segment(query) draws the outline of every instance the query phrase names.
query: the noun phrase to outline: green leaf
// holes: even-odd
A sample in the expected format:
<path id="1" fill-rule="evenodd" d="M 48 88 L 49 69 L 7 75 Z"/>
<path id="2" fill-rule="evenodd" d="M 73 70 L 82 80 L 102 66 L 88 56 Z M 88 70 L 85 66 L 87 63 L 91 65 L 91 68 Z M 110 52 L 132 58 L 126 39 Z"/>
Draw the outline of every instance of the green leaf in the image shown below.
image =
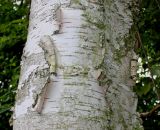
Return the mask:
<path id="1" fill-rule="evenodd" d="M 142 83 L 137 84 L 134 88 L 134 91 L 139 95 L 137 96 L 143 97 L 141 96 L 148 94 L 151 90 L 152 92 L 153 87 L 153 83 L 151 82 L 149 78 L 144 78 Z M 142 85 L 143 84 L 145 85 Z"/>
<path id="2" fill-rule="evenodd" d="M 160 64 L 155 64 L 157 65 L 153 65 L 151 68 L 152 75 L 157 75 L 155 76 L 160 77 Z"/>
<path id="3" fill-rule="evenodd" d="M 146 95 L 152 88 L 152 83 L 147 83 L 149 84 L 145 84 L 143 88 L 143 94 Z"/>
<path id="4" fill-rule="evenodd" d="M 11 105 L 10 104 L 6 104 L 2 106 L 0 106 L 0 114 L 1 114 L 11 109 Z"/>

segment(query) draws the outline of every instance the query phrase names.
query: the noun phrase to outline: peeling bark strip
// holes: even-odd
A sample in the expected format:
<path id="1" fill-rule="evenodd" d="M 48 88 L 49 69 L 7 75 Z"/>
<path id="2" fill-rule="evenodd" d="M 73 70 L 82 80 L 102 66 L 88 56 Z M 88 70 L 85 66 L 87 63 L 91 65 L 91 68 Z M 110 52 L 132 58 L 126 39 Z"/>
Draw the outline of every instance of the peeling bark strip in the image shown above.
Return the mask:
<path id="1" fill-rule="evenodd" d="M 53 13 L 55 20 L 57 23 L 57 28 L 54 32 L 54 34 L 59 34 L 62 26 L 62 15 L 61 4 L 56 4 L 54 7 L 54 13 Z"/>
<path id="2" fill-rule="evenodd" d="M 132 89 L 134 82 L 130 77 L 131 72 L 130 63 L 134 53 L 133 49 L 134 39 L 130 40 L 130 36 L 129 31 L 133 23 L 131 15 L 132 15 L 130 8 L 132 4 L 133 0 L 118 0 L 114 1 L 110 0 L 32 0 L 29 26 L 28 37 L 23 56 L 21 74 L 18 90 L 18 97 L 15 107 L 14 130 L 126 130 L 141 130 L 142 128 L 138 120 L 136 113 L 137 98 Z M 31 111 L 33 108 L 36 112 Z"/>
<path id="3" fill-rule="evenodd" d="M 48 63 L 50 70 L 49 69 L 50 73 L 51 74 L 57 75 L 56 68 L 57 70 L 57 59 L 56 50 L 57 52 L 56 47 L 54 43 L 51 39 L 50 36 L 46 35 L 41 38 L 39 46 L 41 47 L 44 52 L 46 62 Z"/>
<path id="4" fill-rule="evenodd" d="M 51 40 L 50 36 L 46 35 L 44 36 L 40 39 L 40 43 L 39 46 L 43 49 L 44 53 L 45 56 L 44 56 L 47 63 L 49 67 L 48 74 L 49 74 L 47 79 L 46 82 L 45 84 L 44 82 L 44 86 L 41 91 L 39 95 L 36 95 L 36 98 L 34 104 L 32 106 L 34 111 L 39 112 L 37 113 L 41 113 L 42 111 L 45 98 L 46 94 L 47 94 L 47 90 L 48 84 L 50 81 L 50 76 L 51 74 L 56 75 L 57 75 L 57 70 L 56 72 L 57 66 L 56 50 L 56 48 L 53 41 Z"/>
<path id="5" fill-rule="evenodd" d="M 136 79 L 137 75 L 137 68 L 138 58 L 135 54 L 131 60 L 131 77 L 135 82 L 137 78 Z"/>
<path id="6" fill-rule="evenodd" d="M 45 97 L 47 93 L 47 89 L 49 81 L 49 78 L 48 78 L 41 91 L 40 94 L 37 94 L 35 99 L 34 104 L 32 104 L 33 109 L 31 110 L 38 112 L 40 115 L 41 113 L 43 108 Z"/>

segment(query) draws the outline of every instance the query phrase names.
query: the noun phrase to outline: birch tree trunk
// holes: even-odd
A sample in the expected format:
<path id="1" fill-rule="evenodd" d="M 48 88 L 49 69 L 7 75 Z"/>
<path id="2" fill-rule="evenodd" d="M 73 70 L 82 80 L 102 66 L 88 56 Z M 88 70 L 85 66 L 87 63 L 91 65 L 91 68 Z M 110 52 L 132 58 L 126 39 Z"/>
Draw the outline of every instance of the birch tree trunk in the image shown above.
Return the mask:
<path id="1" fill-rule="evenodd" d="M 134 54 L 133 48 L 135 39 L 132 37 L 134 33 L 131 29 L 133 24 L 131 6 L 132 8 L 134 0 L 119 0 L 115 1 L 111 0 L 32 0 L 31 6 L 30 19 L 27 42 L 23 53 L 21 65 L 21 74 L 17 94 L 14 116 L 14 130 L 138 130 L 143 129 L 140 124 L 140 122 L 136 112 L 137 102 L 137 98 L 134 92 L 132 91 L 134 82 L 131 78 L 131 68 L 130 63 L 133 58 Z"/>

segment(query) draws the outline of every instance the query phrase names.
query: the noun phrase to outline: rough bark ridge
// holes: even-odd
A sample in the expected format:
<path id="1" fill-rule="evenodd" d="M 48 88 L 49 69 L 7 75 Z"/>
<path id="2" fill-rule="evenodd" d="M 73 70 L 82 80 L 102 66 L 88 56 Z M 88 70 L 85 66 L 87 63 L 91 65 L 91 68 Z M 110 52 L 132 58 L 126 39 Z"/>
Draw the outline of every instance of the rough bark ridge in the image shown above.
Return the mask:
<path id="1" fill-rule="evenodd" d="M 106 65 L 105 68 L 107 77 L 112 82 L 109 82 L 108 87 L 106 94 L 106 100 L 111 111 L 112 112 L 111 117 L 110 124 L 112 128 L 112 129 L 121 130 L 130 130 L 139 129 L 137 130 L 144 129 L 140 125 L 140 120 L 138 120 L 139 118 L 136 113 L 137 103 L 137 97 L 133 91 L 134 82 L 131 78 L 131 65 L 130 67 L 131 60 L 133 60 L 136 55 L 134 52 L 134 48 L 135 40 L 134 33 L 135 35 L 134 29 L 132 29 L 134 25 L 133 20 L 133 13 L 137 7 L 136 8 L 137 1 L 127 0 L 121 0 L 111 1 L 113 0 L 108 1 L 106 0 L 104 6 L 105 4 L 105 14 L 106 18 L 105 21 L 107 28 L 105 32 L 106 44 L 107 51 L 106 51 L 104 63 Z"/>
<path id="2" fill-rule="evenodd" d="M 130 36 L 129 31 L 133 23 L 131 10 L 129 8 L 132 4 L 132 0 L 119 0 L 115 1 L 109 0 L 32 0 L 30 18 L 30 23 L 27 41 L 22 58 L 21 76 L 18 88 L 17 101 L 15 106 L 14 125 L 14 130 L 126 130 L 142 129 L 138 120 L 136 112 L 137 98 L 132 91 L 132 87 L 134 84 L 130 76 L 130 62 L 134 53 L 132 49 L 134 43 L 134 39 L 130 40 Z M 41 40 L 45 37 L 51 40 Z M 38 105 L 38 110 L 33 108 Z"/>

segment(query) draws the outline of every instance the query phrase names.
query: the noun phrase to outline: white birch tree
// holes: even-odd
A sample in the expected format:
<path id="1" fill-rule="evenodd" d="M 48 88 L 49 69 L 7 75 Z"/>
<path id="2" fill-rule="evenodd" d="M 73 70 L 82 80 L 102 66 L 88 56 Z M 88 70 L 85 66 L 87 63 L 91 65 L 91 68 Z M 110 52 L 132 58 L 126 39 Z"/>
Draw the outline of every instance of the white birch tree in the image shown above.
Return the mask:
<path id="1" fill-rule="evenodd" d="M 132 66 L 130 64 L 135 55 L 133 48 L 135 41 L 133 28 L 131 30 L 133 23 L 133 15 L 130 7 L 134 8 L 134 0 L 32 0 L 31 4 L 29 28 L 27 41 L 23 53 L 21 65 L 21 73 L 18 88 L 14 116 L 14 130 L 138 130 L 142 129 L 139 118 L 136 112 L 137 102 L 137 98 L 132 89 L 134 85 L 133 77 L 134 72 L 131 71 Z"/>

